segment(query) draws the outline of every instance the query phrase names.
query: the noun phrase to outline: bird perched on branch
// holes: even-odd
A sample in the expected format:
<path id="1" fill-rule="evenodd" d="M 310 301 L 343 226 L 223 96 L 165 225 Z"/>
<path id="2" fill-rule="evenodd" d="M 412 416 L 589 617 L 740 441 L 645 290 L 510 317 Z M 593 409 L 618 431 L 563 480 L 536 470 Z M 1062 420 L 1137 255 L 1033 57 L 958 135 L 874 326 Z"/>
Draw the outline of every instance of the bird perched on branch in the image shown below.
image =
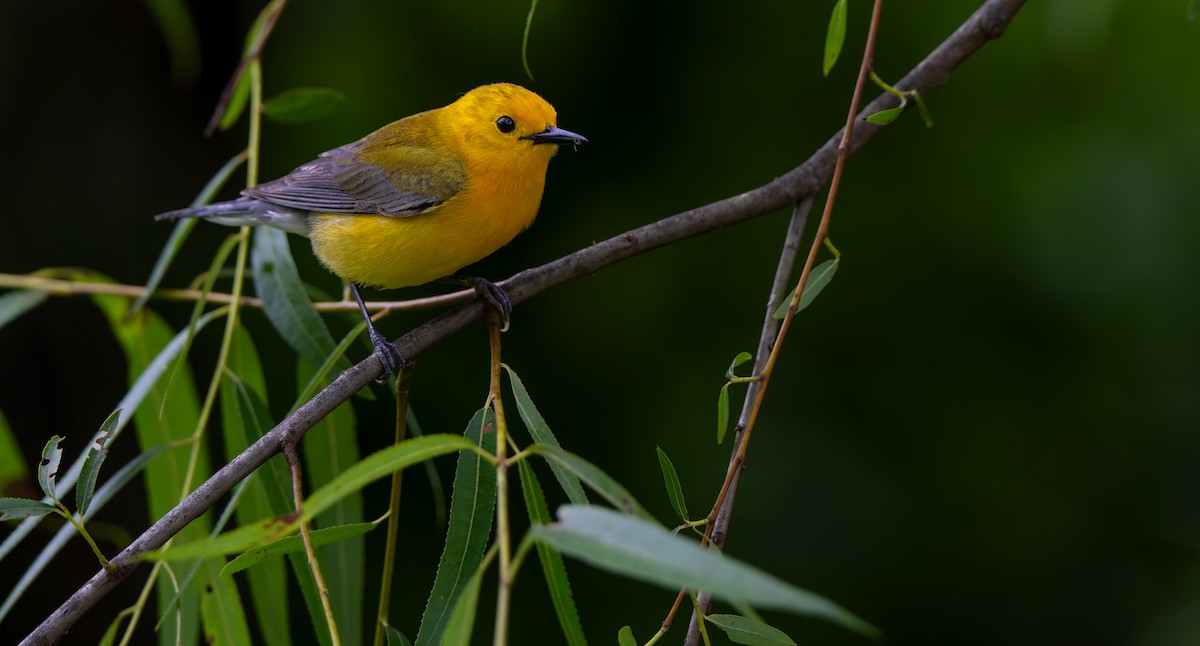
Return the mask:
<path id="1" fill-rule="evenodd" d="M 512 305 L 503 289 L 482 278 L 454 276 L 455 272 L 491 254 L 533 223 L 539 208 L 549 161 L 560 144 L 583 144 L 585 137 L 557 127 L 556 110 L 536 93 L 512 84 L 491 84 L 472 89 L 450 105 L 400 119 L 359 140 L 324 153 L 281 178 L 246 189 L 236 200 L 158 214 L 157 220 L 197 217 L 227 225 L 266 225 L 310 238 L 316 256 L 325 267 L 348 282 L 363 313 L 375 351 L 387 374 L 394 373 L 405 359 L 374 327 L 359 292 L 359 284 L 393 289 L 443 279 L 467 284 L 498 309 L 506 325 Z"/>

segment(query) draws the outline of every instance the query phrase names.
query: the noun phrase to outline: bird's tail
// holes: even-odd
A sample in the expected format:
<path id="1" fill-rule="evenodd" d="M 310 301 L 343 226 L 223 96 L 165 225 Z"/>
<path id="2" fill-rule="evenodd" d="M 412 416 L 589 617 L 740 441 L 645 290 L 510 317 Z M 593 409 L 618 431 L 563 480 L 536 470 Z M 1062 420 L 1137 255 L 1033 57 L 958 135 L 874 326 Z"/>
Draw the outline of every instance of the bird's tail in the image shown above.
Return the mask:
<path id="1" fill-rule="evenodd" d="M 201 218 L 226 226 L 261 225 L 269 226 L 307 237 L 307 213 L 303 211 L 270 204 L 254 198 L 243 197 L 234 200 L 164 212 L 155 216 L 155 220 L 174 220 L 186 218 Z"/>

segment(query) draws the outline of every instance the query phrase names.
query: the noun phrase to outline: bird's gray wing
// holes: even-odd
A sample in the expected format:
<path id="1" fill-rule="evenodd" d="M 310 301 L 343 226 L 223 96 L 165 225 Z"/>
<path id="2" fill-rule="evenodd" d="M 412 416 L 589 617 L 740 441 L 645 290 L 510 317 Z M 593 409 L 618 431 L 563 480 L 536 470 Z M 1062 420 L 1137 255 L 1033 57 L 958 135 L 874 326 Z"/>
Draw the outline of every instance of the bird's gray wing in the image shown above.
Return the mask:
<path id="1" fill-rule="evenodd" d="M 407 216 L 419 214 L 450 199 L 463 187 L 464 175 L 461 165 L 430 149 L 393 142 L 383 143 L 367 139 L 325 152 L 317 159 L 278 179 L 245 190 L 242 195 L 275 205 L 319 213 L 362 214 L 379 214 L 393 216 Z"/>

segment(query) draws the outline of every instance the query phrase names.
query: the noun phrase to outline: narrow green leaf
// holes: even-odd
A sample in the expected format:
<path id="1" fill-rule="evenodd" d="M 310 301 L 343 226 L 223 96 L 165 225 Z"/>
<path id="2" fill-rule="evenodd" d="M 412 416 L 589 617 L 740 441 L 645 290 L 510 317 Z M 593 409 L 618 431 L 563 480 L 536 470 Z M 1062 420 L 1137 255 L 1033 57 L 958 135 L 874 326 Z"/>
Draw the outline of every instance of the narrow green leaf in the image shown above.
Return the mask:
<path id="1" fill-rule="evenodd" d="M 580 457 L 555 446 L 537 443 L 529 447 L 531 453 L 548 457 L 551 464 L 559 463 L 620 510 L 626 513 L 651 518 L 650 514 L 638 503 L 631 493 L 610 476 L 594 465 Z"/>
<path id="2" fill-rule="evenodd" d="M 901 99 L 901 104 L 894 108 L 881 111 L 868 116 L 866 120 L 871 123 L 878 125 L 887 125 L 895 121 L 904 111 L 907 105 L 907 99 Z"/>
<path id="3" fill-rule="evenodd" d="M 934 122 L 931 114 L 920 92 L 914 92 L 913 97 L 917 105 L 919 113 L 927 128 L 930 128 L 934 126 Z"/>
<path id="4" fill-rule="evenodd" d="M 302 516 L 298 522 L 306 522 L 351 492 L 357 491 L 368 484 L 393 472 L 438 456 L 463 450 L 474 450 L 475 444 L 462 436 L 446 434 L 433 434 L 417 438 L 413 438 L 378 451 L 355 464 L 332 481 L 321 487 L 305 501 Z"/>
<path id="5" fill-rule="evenodd" d="M 680 482 L 676 471 L 671 460 L 661 448 L 656 446 L 656 450 L 667 493 L 672 506 L 684 522 L 690 520 Z"/>
<path id="6" fill-rule="evenodd" d="M 341 638 L 348 644 L 361 643 L 364 605 L 365 540 L 360 536 L 336 542 L 318 551 Z M 360 459 L 353 405 L 347 401 L 320 421 L 309 431 L 301 445 L 307 479 L 315 485 L 331 481 Z M 316 528 L 350 525 L 364 521 L 363 500 L 361 491 L 346 496 L 314 519 Z M 325 378 L 317 378 L 317 370 L 300 357 L 296 374 L 298 386 L 310 381 L 322 386 L 327 383 Z"/>
<path id="7" fill-rule="evenodd" d="M 57 508 L 53 505 L 36 500 L 6 497 L 0 499 L 0 521 L 17 519 L 36 516 L 40 516 L 56 512 Z"/>
<path id="8" fill-rule="evenodd" d="M 222 578 L 272 561 L 288 554 L 302 552 L 305 548 L 301 536 L 294 534 L 244 552 L 228 562 L 219 573 Z M 323 528 L 309 532 L 315 547 L 319 547 L 345 541 L 349 539 L 362 536 L 377 526 L 377 521 Z M 323 569 L 327 569 L 323 564 Z"/>
<path id="9" fill-rule="evenodd" d="M 454 604 L 452 612 L 446 624 L 440 646 L 470 646 L 477 606 L 482 569 L 469 578 Z"/>
<path id="10" fill-rule="evenodd" d="M 46 291 L 31 290 L 19 290 L 0 295 L 0 329 L 4 328 L 7 324 L 31 310 L 46 300 L 49 295 Z"/>
<path id="11" fill-rule="evenodd" d="M 147 561 L 182 561 L 200 558 L 223 556 L 245 552 L 253 548 L 265 545 L 280 538 L 288 536 L 297 531 L 299 524 L 289 523 L 284 518 L 271 518 L 237 528 L 221 534 L 214 538 L 207 538 L 186 543 L 172 543 L 169 547 L 144 553 L 141 558 Z"/>
<path id="12" fill-rule="evenodd" d="M 566 641 L 569 646 L 586 646 L 587 641 L 581 625 L 563 560 L 560 553 L 542 542 L 536 542 L 536 547 L 547 585 L 548 590 Z M 551 523 L 552 519 L 541 487 L 529 461 L 523 460 L 518 463 L 522 490 L 531 525 Z"/>
<path id="13" fill-rule="evenodd" d="M 834 259 L 829 259 L 819 264 L 812 269 L 799 303 L 797 311 L 802 311 L 807 308 L 830 282 L 836 273 L 839 261 Z M 795 292 L 794 288 L 781 304 L 774 314 L 775 320 L 783 320 Z"/>
<path id="14" fill-rule="evenodd" d="M 634 636 L 630 626 L 626 625 L 621 628 L 618 633 L 618 642 L 619 646 L 638 646 L 638 643 Z"/>
<path id="15" fill-rule="evenodd" d="M 23 480 L 28 477 L 29 469 L 24 460 L 20 446 L 15 437 L 4 416 L 0 413 L 0 492 L 9 490 L 9 486 L 13 483 Z"/>
<path id="16" fill-rule="evenodd" d="M 753 357 L 749 352 L 743 351 L 736 355 L 727 371 L 725 375 L 728 380 L 735 376 L 734 373 L 737 367 L 753 359 Z"/>
<path id="17" fill-rule="evenodd" d="M 387 646 L 413 646 L 407 638 L 406 636 L 393 626 L 387 625 L 385 628 L 385 633 L 387 641 Z"/>
<path id="18" fill-rule="evenodd" d="M 844 44 L 847 21 L 847 0 L 837 0 L 833 9 L 828 26 L 823 59 L 823 76 L 827 77 L 836 63 Z"/>
<path id="19" fill-rule="evenodd" d="M 705 620 L 723 630 L 734 643 L 752 646 L 795 646 L 795 642 L 787 635 L 781 631 L 764 623 L 743 616 L 728 614 L 715 614 L 706 616 Z"/>
<path id="20" fill-rule="evenodd" d="M 728 429 L 729 419 L 729 396 L 728 391 L 731 383 L 727 382 L 720 389 L 717 406 L 717 440 L 718 444 L 722 443 Z"/>
<path id="21" fill-rule="evenodd" d="M 811 592 L 791 585 L 740 561 L 702 548 L 695 543 L 674 534 L 653 522 L 596 506 L 568 506 L 559 508 L 557 524 L 551 525 L 536 525 L 530 529 L 536 540 L 547 542 L 561 551 L 603 569 L 670 589 L 686 588 L 707 591 L 715 597 L 808 615 L 831 621 L 853 631 L 875 638 L 881 635 L 877 629 L 831 601 Z"/>
<path id="22" fill-rule="evenodd" d="M 416 644 L 420 646 L 439 644 L 448 624 L 458 598 L 481 565 L 492 527 L 496 494 L 495 470 L 476 452 L 460 453 L 452 488 L 452 496 L 446 541 L 418 632 Z M 490 408 L 478 410 L 468 424 L 463 436 L 488 453 L 494 453 L 496 449 L 495 417 Z"/>
<path id="23" fill-rule="evenodd" d="M 55 481 L 57 477 L 63 451 L 62 445 L 63 437 L 57 435 L 53 435 L 43 449 L 37 472 L 38 483 L 45 495 L 51 499 L 56 500 Z"/>
<path id="24" fill-rule="evenodd" d="M 252 643 L 250 632 L 242 602 L 236 583 L 231 579 L 219 577 L 219 572 L 223 564 L 220 559 L 207 559 L 202 562 L 205 569 L 205 578 L 210 582 L 201 592 L 201 617 L 206 644 L 220 644 L 239 645 Z"/>
<path id="25" fill-rule="evenodd" d="M 263 115 L 277 122 L 294 125 L 316 120 L 332 111 L 345 98 L 343 94 L 330 88 L 320 87 L 304 87 L 284 91 L 265 101 L 262 107 Z"/>
<path id="26" fill-rule="evenodd" d="M 93 498 L 98 477 L 101 467 L 109 452 L 106 442 L 111 438 L 120 416 L 120 409 L 112 412 L 102 424 L 99 431 L 99 437 L 93 442 L 93 446 L 88 452 L 76 488 L 76 494 L 77 512 L 81 515 L 86 514 Z"/>
<path id="27" fill-rule="evenodd" d="M 334 340 L 324 322 L 313 308 L 301 282 L 284 232 L 268 227 L 256 227 L 253 235 L 252 264 L 258 295 L 263 301 L 263 312 L 288 344 L 313 365 L 320 366 L 335 349 Z M 350 363 L 343 358 L 338 364 L 339 370 L 348 368 Z"/>
<path id="28" fill-rule="evenodd" d="M 503 365 L 510 378 L 511 386 L 520 416 L 534 442 L 561 449 L 560 444 L 546 422 L 537 409 L 519 376 L 509 366 Z M 580 505 L 588 504 L 588 499 L 577 477 L 565 467 L 551 461 L 550 465 L 556 479 L 572 504 Z"/>

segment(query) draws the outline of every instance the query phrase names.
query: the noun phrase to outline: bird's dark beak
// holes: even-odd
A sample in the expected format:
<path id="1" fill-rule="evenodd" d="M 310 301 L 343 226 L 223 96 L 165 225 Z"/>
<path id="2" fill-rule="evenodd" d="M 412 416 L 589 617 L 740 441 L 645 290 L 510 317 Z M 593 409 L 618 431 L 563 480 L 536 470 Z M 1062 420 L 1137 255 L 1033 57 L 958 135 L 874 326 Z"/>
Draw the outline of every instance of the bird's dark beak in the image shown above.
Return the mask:
<path id="1" fill-rule="evenodd" d="M 548 126 L 544 131 L 521 137 L 531 141 L 535 144 L 572 144 L 576 145 L 587 143 L 587 139 L 581 135 L 553 126 Z"/>

